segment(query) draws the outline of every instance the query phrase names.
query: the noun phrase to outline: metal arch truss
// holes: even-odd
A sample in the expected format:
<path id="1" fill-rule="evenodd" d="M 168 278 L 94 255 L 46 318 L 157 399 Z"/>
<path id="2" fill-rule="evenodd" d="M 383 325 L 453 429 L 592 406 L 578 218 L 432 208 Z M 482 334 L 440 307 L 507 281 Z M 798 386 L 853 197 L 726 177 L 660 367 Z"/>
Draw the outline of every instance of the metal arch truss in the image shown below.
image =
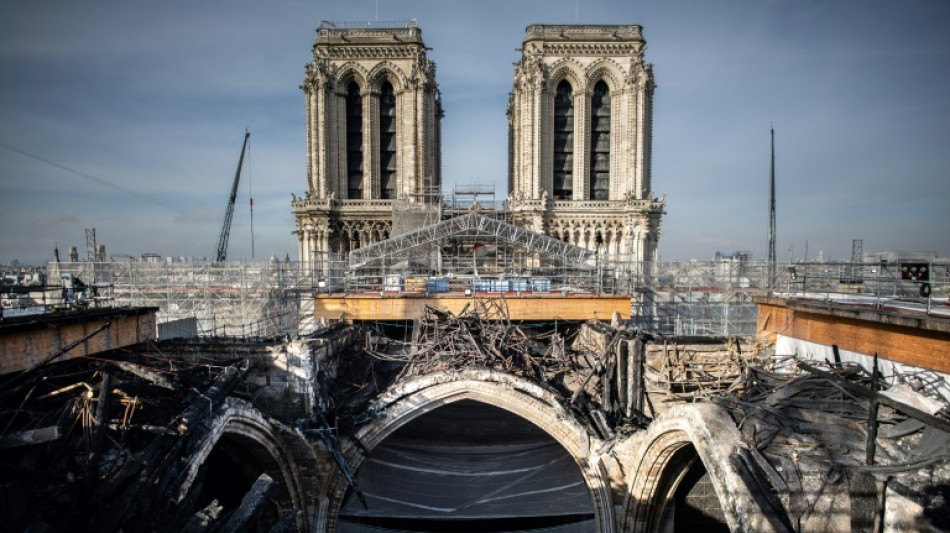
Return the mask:
<path id="1" fill-rule="evenodd" d="M 386 262 L 388 259 L 403 258 L 414 250 L 442 242 L 451 237 L 459 235 L 467 235 L 492 237 L 537 252 L 562 263 L 591 268 L 595 267 L 595 253 L 585 248 L 579 247 L 542 234 L 473 212 L 453 218 L 401 235 L 354 250 L 349 254 L 349 266 L 351 270 Z"/>

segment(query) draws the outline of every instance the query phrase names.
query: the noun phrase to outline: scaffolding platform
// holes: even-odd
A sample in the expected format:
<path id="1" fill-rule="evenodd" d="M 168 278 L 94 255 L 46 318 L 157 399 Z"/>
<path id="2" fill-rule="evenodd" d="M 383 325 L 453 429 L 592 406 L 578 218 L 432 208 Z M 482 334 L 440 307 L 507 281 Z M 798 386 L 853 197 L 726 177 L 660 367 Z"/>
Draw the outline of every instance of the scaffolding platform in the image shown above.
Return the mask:
<path id="1" fill-rule="evenodd" d="M 471 295 L 447 293 L 441 294 L 384 294 L 317 294 L 314 300 L 314 311 L 316 319 L 354 321 L 398 321 L 411 320 L 423 316 L 426 306 L 457 314 L 461 313 L 466 306 L 471 306 L 475 300 Z M 589 294 L 553 293 L 551 294 L 492 295 L 475 294 L 480 299 L 498 300 L 499 305 L 508 308 L 508 319 L 516 321 L 595 320 L 610 321 L 615 313 L 625 320 L 630 318 L 631 308 L 629 296 L 616 296 Z"/>

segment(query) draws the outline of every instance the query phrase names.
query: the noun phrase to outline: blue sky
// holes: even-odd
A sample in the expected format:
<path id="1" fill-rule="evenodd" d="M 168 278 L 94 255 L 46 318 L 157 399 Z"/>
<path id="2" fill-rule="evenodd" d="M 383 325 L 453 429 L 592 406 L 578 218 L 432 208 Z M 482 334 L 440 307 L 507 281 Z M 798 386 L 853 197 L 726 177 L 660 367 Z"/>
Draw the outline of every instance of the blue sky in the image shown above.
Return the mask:
<path id="1" fill-rule="evenodd" d="M 950 3 L 939 1 L 864 1 L 748 0 L 698 1 L 482 0 L 356 0 L 347 2 L 121 1 L 56 2 L 39 0 L 6 5 L 0 27 L 0 262 L 49 260 L 57 242 L 63 255 L 70 244 L 85 250 L 84 228 L 94 227 L 109 253 L 213 256 L 245 128 L 251 130 L 251 145 L 231 233 L 229 259 L 251 258 L 248 188 L 253 188 L 256 257 L 297 255 L 289 195 L 305 191 L 304 110 L 300 85 L 319 21 L 419 20 L 444 100 L 443 173 L 446 189 L 457 183 L 494 183 L 500 198 L 505 191 L 507 154 L 505 104 L 526 25 L 537 23 L 629 23 L 642 25 L 657 79 L 654 125 L 653 189 L 668 199 L 659 248 L 662 260 L 706 259 L 718 251 L 747 250 L 764 259 L 766 244 L 770 122 L 776 129 L 779 258 L 802 257 L 807 240 L 809 257 L 847 258 L 854 238 L 864 239 L 864 250 L 932 250 L 950 256 L 950 31 Z"/>

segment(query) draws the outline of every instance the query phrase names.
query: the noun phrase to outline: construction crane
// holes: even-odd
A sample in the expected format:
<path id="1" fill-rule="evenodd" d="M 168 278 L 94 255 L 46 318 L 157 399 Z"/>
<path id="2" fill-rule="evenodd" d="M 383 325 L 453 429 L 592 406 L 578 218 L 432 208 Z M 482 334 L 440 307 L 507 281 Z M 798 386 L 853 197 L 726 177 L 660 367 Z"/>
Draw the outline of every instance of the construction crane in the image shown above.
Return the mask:
<path id="1" fill-rule="evenodd" d="M 216 262 L 224 262 L 226 259 L 229 236 L 236 198 L 245 154 L 250 136 L 249 130 L 246 130 L 242 148 L 235 176 L 226 211 L 224 220 L 218 242 L 216 257 Z"/>

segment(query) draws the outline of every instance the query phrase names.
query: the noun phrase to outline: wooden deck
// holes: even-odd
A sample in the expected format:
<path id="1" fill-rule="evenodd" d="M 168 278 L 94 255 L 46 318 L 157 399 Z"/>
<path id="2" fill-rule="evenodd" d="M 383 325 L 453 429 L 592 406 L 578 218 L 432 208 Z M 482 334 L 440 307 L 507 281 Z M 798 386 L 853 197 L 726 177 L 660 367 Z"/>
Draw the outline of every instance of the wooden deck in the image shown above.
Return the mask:
<path id="1" fill-rule="evenodd" d="M 473 297 L 458 293 L 426 294 L 388 293 L 384 295 L 376 294 L 319 294 L 314 297 L 315 318 L 352 321 L 370 320 L 411 320 L 422 315 L 426 305 L 457 314 L 468 304 L 473 303 Z M 560 293 L 541 294 L 503 295 L 490 293 L 478 294 L 477 298 L 505 300 L 511 320 L 545 321 L 554 320 L 592 320 L 609 321 L 615 312 L 623 319 L 630 319 L 631 301 L 630 296 L 607 296 L 587 294 L 569 294 L 565 296 Z"/>

